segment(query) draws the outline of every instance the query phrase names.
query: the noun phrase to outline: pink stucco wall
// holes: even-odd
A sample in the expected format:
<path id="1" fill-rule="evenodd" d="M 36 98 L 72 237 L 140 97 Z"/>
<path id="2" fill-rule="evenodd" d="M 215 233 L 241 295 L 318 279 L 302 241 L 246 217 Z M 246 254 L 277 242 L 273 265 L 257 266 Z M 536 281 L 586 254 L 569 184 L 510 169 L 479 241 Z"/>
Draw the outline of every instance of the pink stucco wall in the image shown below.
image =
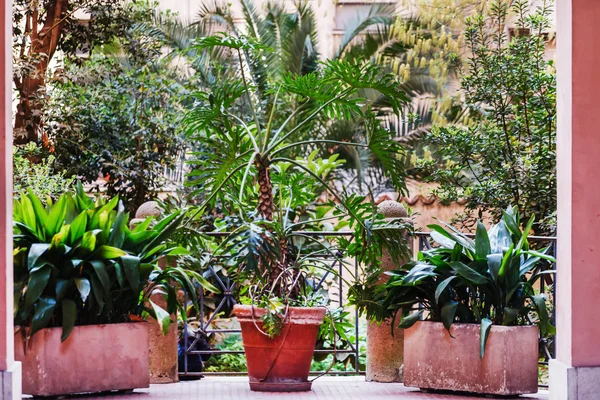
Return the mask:
<path id="1" fill-rule="evenodd" d="M 14 345 L 13 340 L 13 288 L 12 247 L 12 120 L 11 116 L 12 72 L 11 64 L 12 60 L 12 39 L 11 22 L 12 0 L 0 0 L 0 15 L 3 21 L 0 40 L 0 75 L 3 80 L 1 87 L 0 104 L 0 240 L 0 371 L 4 371 L 10 368 L 13 362 Z"/>
<path id="2" fill-rule="evenodd" d="M 600 168 L 600 77 L 597 66 L 600 56 L 600 40 L 597 33 L 597 26 L 600 19 L 600 0 L 558 0 L 557 8 L 558 26 L 558 124 L 558 223 L 557 326 L 557 359 L 573 367 L 600 366 L 600 318 L 597 318 L 597 297 L 600 292 L 600 188 L 598 180 Z"/>

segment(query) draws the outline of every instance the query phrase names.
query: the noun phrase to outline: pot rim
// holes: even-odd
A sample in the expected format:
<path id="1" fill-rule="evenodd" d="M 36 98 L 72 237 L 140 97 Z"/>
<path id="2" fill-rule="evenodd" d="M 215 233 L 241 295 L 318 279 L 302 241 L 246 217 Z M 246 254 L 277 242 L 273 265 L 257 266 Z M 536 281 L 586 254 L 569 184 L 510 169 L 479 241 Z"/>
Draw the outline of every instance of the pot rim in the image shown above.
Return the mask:
<path id="1" fill-rule="evenodd" d="M 504 325 L 492 324 L 490 329 L 499 330 L 505 330 L 517 328 L 530 329 L 534 329 L 539 330 L 538 324 L 526 325 Z M 477 327 L 477 329 L 480 329 L 480 323 L 465 323 L 453 322 L 451 328 L 456 326 L 463 327 L 463 326 L 470 327 Z M 445 330 L 446 328 L 444 327 L 442 322 L 436 321 L 424 320 L 420 320 L 422 321 L 417 321 L 413 327 L 406 329 L 410 329 L 419 324 L 425 323 L 430 324 L 436 324 L 441 326 Z"/>
<path id="2" fill-rule="evenodd" d="M 285 323 L 314 325 L 321 325 L 327 311 L 327 307 L 288 307 L 288 314 Z M 249 305 L 244 305 L 236 304 L 233 309 L 233 314 L 237 317 L 239 322 L 260 322 L 259 319 L 267 312 L 266 309 Z"/>

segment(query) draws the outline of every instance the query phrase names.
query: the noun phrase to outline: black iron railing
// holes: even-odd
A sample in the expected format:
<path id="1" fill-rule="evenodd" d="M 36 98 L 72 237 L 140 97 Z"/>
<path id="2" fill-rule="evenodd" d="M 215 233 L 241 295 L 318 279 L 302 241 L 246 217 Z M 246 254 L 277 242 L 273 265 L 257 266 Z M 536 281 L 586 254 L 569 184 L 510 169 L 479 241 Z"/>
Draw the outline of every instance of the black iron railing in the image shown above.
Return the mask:
<path id="1" fill-rule="evenodd" d="M 188 324 L 184 322 L 183 335 L 183 343 L 187 344 L 184 351 L 183 370 L 179 376 L 226 375 L 233 375 L 246 374 L 242 372 L 204 372 L 190 371 L 188 367 L 188 355 L 194 355 L 201 356 L 205 355 L 216 356 L 226 354 L 244 354 L 244 351 L 209 349 L 211 350 L 195 350 L 197 342 L 214 334 L 228 335 L 241 333 L 241 329 L 233 328 L 220 329 L 211 327 L 223 309 L 231 309 L 236 302 L 235 296 L 236 290 L 235 283 L 219 275 L 213 266 L 208 266 L 208 273 L 223 294 L 210 315 L 205 315 L 205 297 L 201 292 L 199 300 L 200 314 L 198 318 L 198 326 L 192 338 L 189 337 Z M 319 281 L 316 288 L 320 290 L 330 277 L 337 282 L 337 286 L 328 290 L 339 290 L 331 298 L 340 307 L 345 307 L 346 303 L 344 298 L 343 283 L 347 271 L 339 260 L 343 258 L 343 253 L 335 256 L 329 256 L 331 263 L 328 270 L 324 272 Z M 354 375 L 365 374 L 360 369 L 359 318 L 358 311 L 354 309 L 353 314 L 354 332 L 355 336 L 353 341 L 348 343 L 348 347 L 335 350 L 336 354 L 350 354 L 354 356 L 353 370 L 347 371 L 329 371 L 333 375 Z M 547 368 L 549 359 L 554 358 L 555 354 L 554 337 L 540 337 L 540 351 L 543 356 L 540 364 L 543 368 Z M 551 321 L 555 322 L 555 280 L 553 275 L 545 275 L 540 281 L 539 287 L 540 293 L 545 293 L 549 287 L 549 294 L 552 305 Z M 295 233 L 318 238 L 345 237 L 352 238 L 352 232 L 321 232 L 304 231 Z M 417 245 L 414 251 L 421 251 L 433 248 L 429 232 L 416 232 Z M 556 237 L 550 237 L 530 236 L 530 242 L 542 246 L 551 246 L 550 254 L 556 255 Z M 315 349 L 316 354 L 334 354 L 334 349 Z M 208 236 L 226 237 L 229 233 L 221 232 L 207 233 Z M 556 264 L 550 264 L 540 267 L 548 270 L 556 270 Z M 358 264 L 353 260 L 355 277 L 358 273 Z M 324 371 L 311 371 L 311 374 L 320 374 Z"/>
<path id="2" fill-rule="evenodd" d="M 179 375 L 183 377 L 188 376 L 217 375 L 234 375 L 245 374 L 245 372 L 193 372 L 188 369 L 188 355 L 205 355 L 216 356 L 226 354 L 244 354 L 244 351 L 224 350 L 213 349 L 209 350 L 194 350 L 197 344 L 203 337 L 207 338 L 213 334 L 220 334 L 225 335 L 242 333 L 240 329 L 233 328 L 221 329 L 211 327 L 222 309 L 231 309 L 236 302 L 235 295 L 236 291 L 235 282 L 223 279 L 212 266 L 208 266 L 209 277 L 216 282 L 216 286 L 220 289 L 223 295 L 210 315 L 205 315 L 205 295 L 201 292 L 199 300 L 200 314 L 198 320 L 198 327 L 191 342 L 185 347 L 183 371 Z M 338 285 L 330 289 L 330 299 L 340 307 L 345 307 L 343 280 L 348 278 L 348 272 L 342 263 L 344 253 L 333 255 L 321 255 L 326 260 L 331 260 L 328 270 L 323 272 L 316 286 L 316 290 L 322 289 L 329 278 Z M 353 369 L 349 371 L 338 371 L 330 370 L 329 375 L 356 375 L 361 374 L 359 362 L 360 353 L 359 334 L 359 318 L 357 310 L 353 310 L 354 340 L 348 342 L 348 347 L 335 349 L 315 349 L 315 354 L 351 354 L 354 358 Z M 352 233 L 343 231 L 327 232 L 299 231 L 295 234 L 324 239 L 338 237 L 352 238 Z M 183 334 L 183 343 L 187 345 L 189 341 L 187 323 L 184 323 Z M 206 235 L 217 237 L 226 237 L 229 233 L 223 232 L 213 232 Z M 358 266 L 353 259 L 354 274 L 358 274 Z M 321 374 L 325 371 L 311 371 L 312 376 Z"/>

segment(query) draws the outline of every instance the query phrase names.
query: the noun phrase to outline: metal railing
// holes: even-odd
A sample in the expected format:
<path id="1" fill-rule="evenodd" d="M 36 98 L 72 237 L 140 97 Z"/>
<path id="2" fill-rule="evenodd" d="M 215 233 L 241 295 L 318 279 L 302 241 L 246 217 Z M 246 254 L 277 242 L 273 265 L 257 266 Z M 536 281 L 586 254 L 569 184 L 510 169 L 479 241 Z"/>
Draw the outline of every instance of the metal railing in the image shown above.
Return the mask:
<path id="1" fill-rule="evenodd" d="M 184 365 L 183 372 L 178 373 L 181 377 L 211 375 L 232 375 L 247 374 L 243 372 L 190 372 L 188 366 L 188 355 L 194 355 L 201 356 L 205 355 L 216 356 L 226 354 L 244 354 L 244 351 L 226 350 L 194 350 L 198 342 L 202 337 L 207 338 L 213 334 L 229 335 L 242 333 L 239 328 L 212 329 L 212 326 L 222 309 L 231 309 L 236 302 L 235 294 L 236 290 L 235 282 L 223 279 L 210 264 L 207 271 L 223 294 L 215 308 L 209 315 L 205 315 L 206 298 L 201 290 L 199 301 L 200 314 L 198 320 L 198 328 L 192 341 L 184 350 Z M 314 290 L 321 290 L 329 278 L 337 285 L 329 289 L 330 299 L 340 307 L 344 308 L 346 304 L 344 297 L 344 286 L 343 281 L 348 273 L 341 261 L 344 255 L 339 253 L 334 256 L 330 255 L 323 255 L 324 260 L 331 260 L 328 270 L 323 272 Z M 357 375 L 365 372 L 360 371 L 359 316 L 357 310 L 353 310 L 354 341 L 347 341 L 348 345 L 344 348 L 330 349 L 315 349 L 315 354 L 350 354 L 354 356 L 353 370 L 347 371 L 336 371 L 332 369 L 328 374 L 333 375 Z M 352 238 L 352 232 L 343 231 L 331 232 L 298 231 L 293 233 L 318 238 L 325 238 L 343 237 Z M 188 325 L 184 322 L 183 335 L 183 343 L 187 344 L 189 340 L 188 335 Z M 229 234 L 225 232 L 213 232 L 206 235 L 217 237 L 224 237 Z M 353 259 L 354 273 L 358 275 L 358 264 Z M 310 371 L 311 375 L 319 375 L 325 371 Z M 339 339 L 336 332 L 335 341 Z M 338 293 L 330 293 L 336 290 Z M 231 318 L 230 314 L 226 318 Z"/>
<path id="2" fill-rule="evenodd" d="M 237 328 L 213 329 L 211 327 L 223 309 L 231 309 L 236 302 L 235 294 L 236 290 L 235 282 L 223 278 L 210 264 L 208 270 L 209 276 L 213 278 L 223 295 L 210 315 L 205 315 L 206 298 L 201 290 L 199 301 L 200 314 L 198 318 L 198 328 L 193 337 L 192 343 L 188 345 L 189 336 L 187 322 L 184 323 L 183 336 L 183 342 L 186 346 L 184 352 L 184 371 L 178 374 L 183 377 L 190 376 L 217 375 L 233 375 L 246 374 L 242 372 L 193 372 L 188 370 L 188 355 L 194 355 L 201 356 L 205 355 L 216 356 L 226 354 L 244 354 L 244 351 L 224 350 L 194 350 L 196 344 L 202 337 L 207 338 L 213 334 L 229 335 L 234 334 L 240 334 L 241 330 Z M 316 287 L 320 290 L 330 277 L 337 281 L 337 291 L 335 302 L 343 309 L 346 305 L 343 293 L 343 283 L 346 272 L 340 260 L 343 258 L 343 254 L 336 254 L 337 258 L 330 256 L 331 262 L 329 269 L 321 277 Z M 359 331 L 359 316 L 357 310 L 353 310 L 354 334 L 354 340 L 345 348 L 335 350 L 336 354 L 352 354 L 354 358 L 354 369 L 350 371 L 330 371 L 329 374 L 336 375 L 354 375 L 365 374 L 360 369 L 359 360 L 360 356 Z M 550 317 L 553 324 L 555 320 L 555 281 L 553 275 L 544 275 L 540 280 L 539 287 L 540 293 L 544 293 L 550 288 L 550 300 L 553 305 Z M 539 364 L 547 367 L 549 359 L 555 357 L 554 337 L 544 337 L 540 336 L 540 350 L 543 355 L 543 360 Z M 416 232 L 415 235 L 418 246 L 414 246 L 415 252 L 433 249 L 429 232 Z M 556 237 L 529 236 L 529 241 L 538 245 L 550 246 L 550 254 L 556 256 Z M 332 237 L 352 237 L 352 232 L 319 232 L 304 231 L 295 233 L 324 239 Z M 330 354 L 334 353 L 334 349 L 316 349 L 315 354 Z M 218 237 L 225 237 L 229 233 L 221 232 L 213 232 L 206 235 Z M 539 267 L 547 270 L 557 270 L 554 263 Z M 354 259 L 354 274 L 358 276 L 358 265 Z M 311 374 L 320 374 L 324 371 L 311 371 Z"/>

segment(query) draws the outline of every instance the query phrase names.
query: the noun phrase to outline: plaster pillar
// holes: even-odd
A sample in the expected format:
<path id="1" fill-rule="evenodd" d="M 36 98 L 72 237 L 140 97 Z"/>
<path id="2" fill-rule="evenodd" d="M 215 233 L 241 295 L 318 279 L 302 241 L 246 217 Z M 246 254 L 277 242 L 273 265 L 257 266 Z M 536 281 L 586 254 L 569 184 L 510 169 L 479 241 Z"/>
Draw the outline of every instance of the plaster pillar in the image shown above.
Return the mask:
<path id="1" fill-rule="evenodd" d="M 403 382 L 404 348 L 404 330 L 397 327 L 394 330 L 394 336 L 392 336 L 391 325 L 391 321 L 387 320 L 379 324 L 372 321 L 367 327 L 366 381 L 383 382 Z M 407 218 L 407 212 L 403 205 L 390 199 L 379 204 L 379 211 L 387 218 Z M 382 260 L 382 270 L 387 271 L 397 269 L 398 266 L 386 251 Z M 388 278 L 383 275 L 379 278 L 379 283 L 384 283 Z M 412 238 L 406 237 L 409 242 L 409 247 L 412 248 Z M 397 325 L 400 320 L 396 320 Z"/>
<path id="2" fill-rule="evenodd" d="M 156 320 L 149 318 L 149 356 L 150 384 L 174 383 L 179 381 L 178 376 L 178 334 L 177 323 L 171 324 L 168 333 L 164 336 Z M 136 212 L 135 218 L 130 221 L 130 228 L 133 229 L 137 224 L 142 222 L 148 217 L 152 216 L 158 218 L 161 213 L 158 203 L 154 201 L 150 201 L 142 204 Z M 166 308 L 167 304 L 163 297 L 159 295 L 151 296 L 151 300 L 160 307 Z M 160 267 L 165 267 L 169 261 L 165 259 L 158 259 Z M 177 315 L 171 315 L 172 321 L 177 321 Z"/>
<path id="3" fill-rule="evenodd" d="M 557 294 L 556 305 L 557 321 L 556 360 L 551 360 L 549 382 L 551 400 L 576 400 L 598 399 L 600 395 L 600 318 L 597 312 L 600 283 L 600 243 L 597 238 L 600 227 L 600 187 L 598 183 L 598 172 L 600 168 L 600 115 L 598 103 L 600 88 L 600 75 L 597 68 L 600 57 L 600 38 L 597 33 L 597 25 L 600 20 L 600 0 L 557 0 L 557 9 L 558 133 L 557 137 L 558 187 L 558 220 L 557 275 L 556 284 Z"/>
<path id="4" fill-rule="evenodd" d="M 0 104 L 0 165 L 0 256 L 1 260 L 0 265 L 0 399 L 5 400 L 12 400 L 21 399 L 21 364 L 14 361 L 13 293 L 12 223 L 12 105 L 12 0 L 0 0 L 0 15 L 2 19 L 2 25 L 0 43 L 0 75 L 3 79 L 1 87 Z"/>

